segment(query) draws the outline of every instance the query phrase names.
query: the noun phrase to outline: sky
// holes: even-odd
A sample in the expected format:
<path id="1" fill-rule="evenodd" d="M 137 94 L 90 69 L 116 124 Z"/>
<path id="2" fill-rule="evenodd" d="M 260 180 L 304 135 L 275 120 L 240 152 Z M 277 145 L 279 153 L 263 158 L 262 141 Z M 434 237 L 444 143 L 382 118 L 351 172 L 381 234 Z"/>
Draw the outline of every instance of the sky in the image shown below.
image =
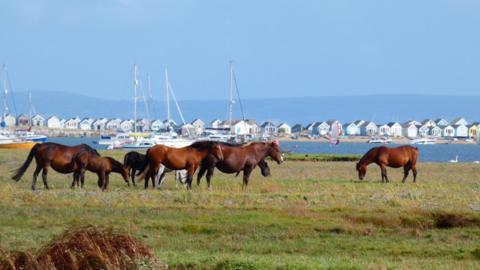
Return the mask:
<path id="1" fill-rule="evenodd" d="M 142 85 L 146 85 L 146 74 L 150 75 L 153 95 L 157 100 L 164 97 L 164 69 L 168 68 L 171 85 L 178 99 L 187 100 L 227 99 L 230 93 L 229 61 L 233 60 L 239 89 L 243 98 L 255 98 L 391 94 L 403 93 L 453 95 L 480 95 L 480 0 L 415 0 L 395 1 L 321 0 L 276 1 L 186 0 L 0 0 L 0 62 L 8 65 L 9 74 L 14 91 L 64 91 L 110 99 L 130 99 L 133 95 L 133 63 L 138 64 Z"/>

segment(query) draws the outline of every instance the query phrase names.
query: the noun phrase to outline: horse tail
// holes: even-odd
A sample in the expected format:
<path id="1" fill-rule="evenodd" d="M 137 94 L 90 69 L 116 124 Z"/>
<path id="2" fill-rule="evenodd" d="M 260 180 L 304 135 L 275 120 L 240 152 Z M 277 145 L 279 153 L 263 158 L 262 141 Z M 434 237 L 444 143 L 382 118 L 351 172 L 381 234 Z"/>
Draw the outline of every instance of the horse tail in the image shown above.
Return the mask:
<path id="1" fill-rule="evenodd" d="M 143 171 L 142 171 L 140 175 L 137 174 L 138 178 L 137 179 L 138 182 L 141 182 L 143 180 L 150 169 L 150 165 L 147 165 Z"/>
<path id="2" fill-rule="evenodd" d="M 33 159 L 33 158 L 36 154 L 41 144 L 38 143 L 34 145 L 29 154 L 27 158 L 21 167 L 18 168 L 15 173 L 12 177 L 12 179 L 18 182 L 21 178 L 25 172 L 28 168 Z"/>
<path id="3" fill-rule="evenodd" d="M 129 167 L 128 164 L 129 166 L 128 162 L 129 154 L 130 153 L 125 154 L 124 158 L 123 167 L 125 168 Z"/>
<path id="4" fill-rule="evenodd" d="M 145 158 L 144 165 L 139 176 L 138 172 L 137 175 L 139 179 L 138 181 L 142 181 L 145 177 L 150 168 L 149 161 L 149 153 L 150 149 L 148 149 L 146 153 Z"/>

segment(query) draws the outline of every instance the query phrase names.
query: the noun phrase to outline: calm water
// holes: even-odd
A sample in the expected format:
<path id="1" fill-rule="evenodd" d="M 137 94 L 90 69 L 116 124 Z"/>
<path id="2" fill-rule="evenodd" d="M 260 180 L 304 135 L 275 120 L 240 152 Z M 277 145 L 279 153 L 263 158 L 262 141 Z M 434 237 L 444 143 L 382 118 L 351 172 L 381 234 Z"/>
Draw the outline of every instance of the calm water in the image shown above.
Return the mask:
<path id="1" fill-rule="evenodd" d="M 420 152 L 420 161 L 437 162 L 446 162 L 455 158 L 457 154 L 459 158 L 459 162 L 467 162 L 480 161 L 480 145 L 476 144 L 440 144 L 436 145 L 417 145 Z M 315 142 L 281 142 L 281 146 L 283 150 L 295 153 L 319 153 L 342 154 L 363 154 L 371 148 L 379 145 L 363 143 L 341 143 L 334 147 L 327 143 Z M 95 148 L 102 147 L 93 143 L 98 140 L 98 138 L 86 137 L 83 138 L 50 138 L 49 141 L 70 145 L 85 143 L 90 145 Z M 395 144 L 390 144 L 390 146 L 395 146 Z"/>

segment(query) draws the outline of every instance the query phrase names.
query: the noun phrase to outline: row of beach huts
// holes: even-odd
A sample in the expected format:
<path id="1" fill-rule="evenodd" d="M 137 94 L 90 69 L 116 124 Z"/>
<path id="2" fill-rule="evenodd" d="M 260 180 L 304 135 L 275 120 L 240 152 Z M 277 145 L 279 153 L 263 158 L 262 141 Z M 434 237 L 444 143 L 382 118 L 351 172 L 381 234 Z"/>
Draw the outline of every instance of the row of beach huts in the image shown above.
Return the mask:
<path id="1" fill-rule="evenodd" d="M 155 120 L 139 119 L 135 121 L 129 119 L 109 118 L 82 118 L 76 117 L 67 119 L 63 119 L 56 116 L 44 117 L 38 114 L 30 117 L 24 113 L 16 117 L 8 114 L 4 120 L 9 127 L 19 127 L 30 126 L 51 129 L 108 132 L 131 132 L 135 130 L 139 132 L 162 131 L 173 128 L 178 133 L 185 136 L 190 135 L 198 136 L 207 133 L 226 132 L 241 135 L 287 136 L 291 134 L 313 136 L 328 136 L 334 133 L 345 136 L 364 136 L 371 137 L 375 136 L 417 138 L 422 137 L 449 138 L 476 138 L 480 132 L 480 122 L 469 123 L 466 119 L 461 117 L 448 121 L 442 118 L 436 119 L 426 119 L 422 121 L 410 120 L 404 123 L 392 122 L 381 124 L 370 121 L 359 120 L 348 123 L 342 123 L 336 120 L 313 122 L 305 126 L 301 124 L 290 125 L 286 123 L 276 123 L 269 121 L 264 122 L 259 126 L 255 120 L 240 120 L 224 121 L 216 119 L 207 124 L 199 118 L 188 123 L 179 125 L 172 120 Z"/>

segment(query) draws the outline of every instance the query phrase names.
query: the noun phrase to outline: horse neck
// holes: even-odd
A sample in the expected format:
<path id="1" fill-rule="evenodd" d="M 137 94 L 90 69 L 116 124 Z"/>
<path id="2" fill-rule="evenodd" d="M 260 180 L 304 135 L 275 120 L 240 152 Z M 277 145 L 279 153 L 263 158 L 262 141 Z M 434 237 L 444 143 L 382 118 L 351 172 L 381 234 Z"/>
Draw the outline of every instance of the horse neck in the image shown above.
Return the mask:
<path id="1" fill-rule="evenodd" d="M 123 165 L 121 165 L 121 164 L 114 161 L 110 160 L 111 168 L 112 171 L 118 173 L 122 174 L 123 170 Z"/>
<path id="2" fill-rule="evenodd" d="M 377 151 L 376 149 L 372 149 L 363 156 L 358 163 L 361 165 L 367 166 L 375 161 L 376 160 L 374 160 L 377 153 Z"/>
<path id="3" fill-rule="evenodd" d="M 268 156 L 270 148 L 268 147 L 271 147 L 267 145 L 262 143 L 263 144 L 258 144 L 254 145 L 254 147 L 255 151 L 254 151 L 257 162 L 263 159 Z"/>

